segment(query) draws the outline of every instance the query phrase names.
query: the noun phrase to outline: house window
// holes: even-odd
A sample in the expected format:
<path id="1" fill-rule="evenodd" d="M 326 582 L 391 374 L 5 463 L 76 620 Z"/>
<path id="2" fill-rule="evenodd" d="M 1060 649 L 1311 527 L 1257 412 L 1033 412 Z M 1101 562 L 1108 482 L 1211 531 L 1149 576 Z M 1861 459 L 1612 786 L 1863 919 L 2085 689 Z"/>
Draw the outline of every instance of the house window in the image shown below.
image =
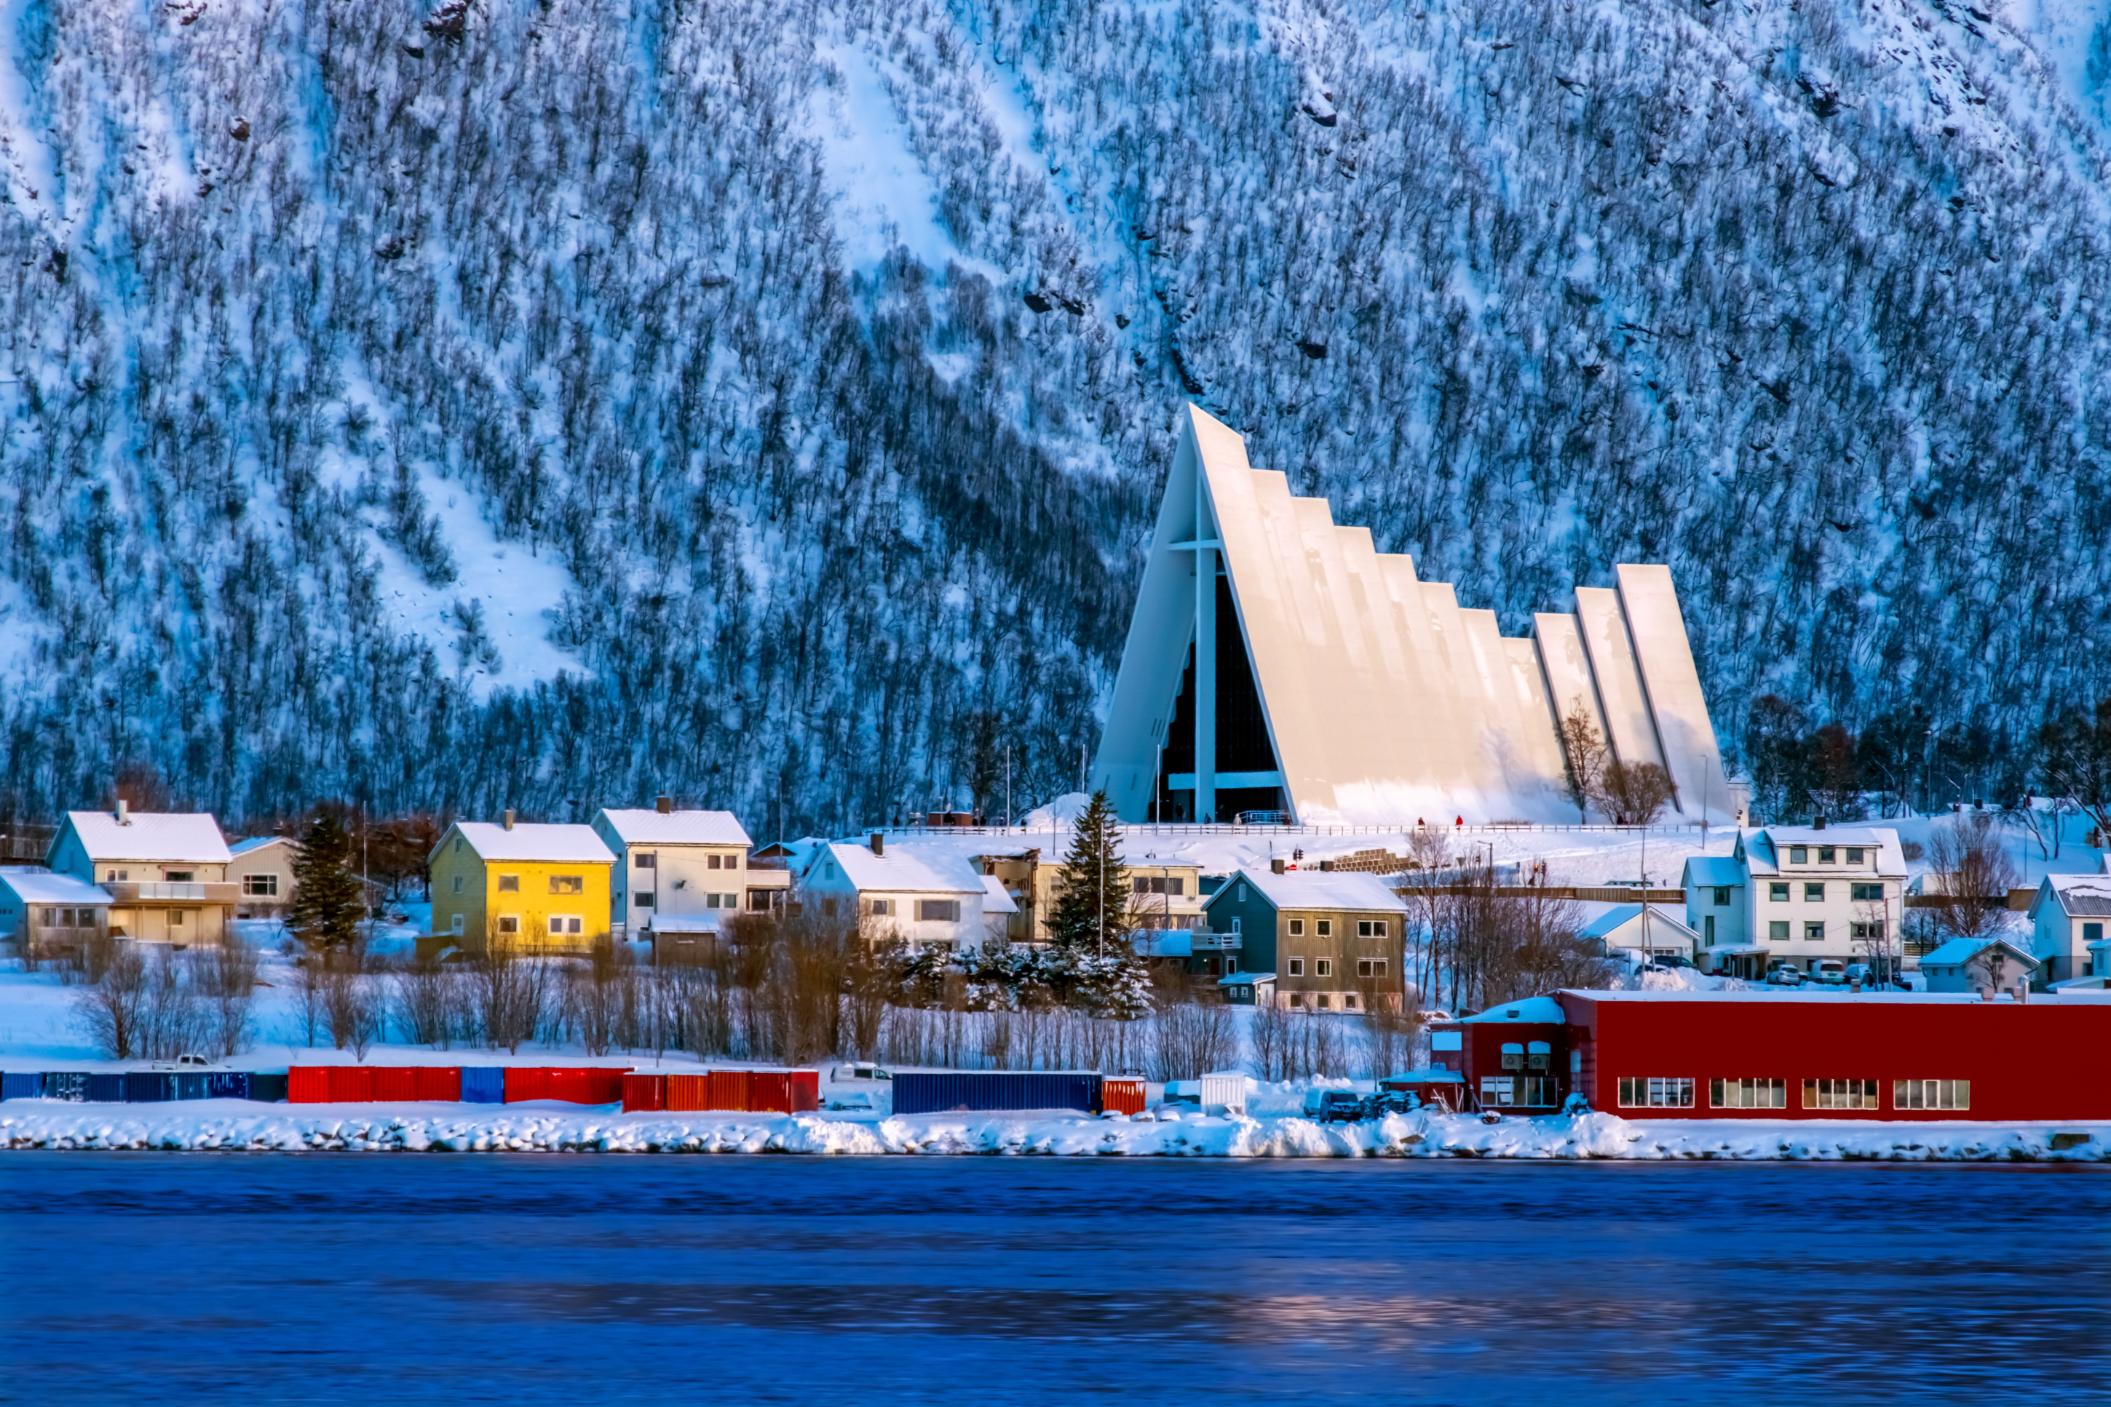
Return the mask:
<path id="1" fill-rule="evenodd" d="M 1801 846 L 1793 846 L 1790 853 L 1790 863 L 1797 865 L 1803 865 L 1808 863 L 1808 848 Z"/>
<path id="2" fill-rule="evenodd" d="M 1823 902 L 1825 898 L 1825 885 L 1821 882 L 1805 883 L 1804 887 L 1803 898 L 1805 902 Z"/>
<path id="3" fill-rule="evenodd" d="M 652 892 L 639 891 L 634 894 L 635 907 L 649 909 L 655 907 L 656 897 Z"/>
<path id="4" fill-rule="evenodd" d="M 1881 922 L 1854 922 L 1850 924 L 1852 940 L 1871 941 L 1883 939 L 1885 932 L 1885 925 Z"/>
<path id="5" fill-rule="evenodd" d="M 1805 1110 L 1875 1110 L 1879 1108 L 1877 1080 L 1871 1079 L 1807 1079 L 1802 1082 L 1801 1103 Z"/>
<path id="6" fill-rule="evenodd" d="M 1785 942 L 1790 939 L 1790 926 L 1788 921 L 1782 920 L 1769 921 L 1768 930 L 1768 937 L 1770 941 Z"/>
<path id="7" fill-rule="evenodd" d="M 1386 977 L 1388 968 L 1388 960 L 1383 958 L 1357 960 L 1357 971 L 1360 978 Z"/>
<path id="8" fill-rule="evenodd" d="M 1884 886 L 1880 883 L 1853 883 L 1851 887 L 1851 899 L 1856 902 L 1881 902 L 1885 900 Z"/>
<path id="9" fill-rule="evenodd" d="M 458 874 L 452 877 L 452 892 L 456 894 L 462 893 L 464 888 L 464 877 Z"/>
<path id="10" fill-rule="evenodd" d="M 169 869 L 164 871 L 164 881 L 174 883 L 190 883 L 195 881 L 195 872 L 187 869 Z"/>
<path id="11" fill-rule="evenodd" d="M 1357 920 L 1357 933 L 1359 937 L 1370 938 L 1383 938 L 1388 936 L 1388 923 L 1384 920 Z"/>
<path id="12" fill-rule="evenodd" d="M 711 907 L 726 909 L 737 909 L 739 905 L 739 895 L 734 892 L 723 892 L 712 897 Z"/>
<path id="13" fill-rule="evenodd" d="M 1317 919 L 1315 923 L 1315 932 L 1317 937 L 1331 937 L 1332 927 L 1331 919 Z"/>
<path id="14" fill-rule="evenodd" d="M 1786 1081 L 1779 1078 L 1740 1078 L 1736 1079 L 1715 1079 L 1710 1082 L 1710 1106 L 1721 1109 L 1786 1109 Z"/>
<path id="15" fill-rule="evenodd" d="M 1342 998 L 1343 1005 L 1343 1009 L 1351 1011 L 1357 1010 L 1359 1005 L 1358 998 L 1355 994 L 1347 994 Z"/>
<path id="16" fill-rule="evenodd" d="M 1830 864 L 1835 863 L 1836 856 L 1835 847 L 1819 847 L 1819 864 Z"/>
<path id="17" fill-rule="evenodd" d="M 248 874 L 243 877 L 243 894 L 254 897 L 275 897 L 278 892 L 278 876 L 274 874 Z"/>
<path id="18" fill-rule="evenodd" d="M 555 895 L 577 895 L 583 893 L 583 877 L 579 875 L 552 875 L 549 879 L 549 893 Z"/>
<path id="19" fill-rule="evenodd" d="M 1785 903 L 1790 901 L 1790 885 L 1786 882 L 1770 882 L 1769 887 L 1769 901 Z"/>
<path id="20" fill-rule="evenodd" d="M 2086 922 L 2081 925 L 2083 943 L 2089 943 L 2100 941 L 2104 935 L 2104 925 L 2100 922 Z"/>
<path id="21" fill-rule="evenodd" d="M 1316 995 L 1316 1007 L 1320 1010 L 1327 1010 L 1331 1008 L 1331 1004 L 1330 997 L 1325 994 Z"/>
<path id="22" fill-rule="evenodd" d="M 502 936 L 516 936 L 520 930 L 520 921 L 517 915 L 501 915 L 497 921 L 497 931 Z"/>
<path id="23" fill-rule="evenodd" d="M 1173 896 L 1185 896 L 1184 877 L 1169 877 L 1163 881 L 1165 888 L 1165 892 Z"/>
<path id="24" fill-rule="evenodd" d="M 1893 1110 L 1928 1110 L 1963 1111 L 1970 1109 L 1970 1082 L 1966 1080 L 1934 1079 L 1893 1080 Z"/>
<path id="25" fill-rule="evenodd" d="M 1230 974 L 1235 973 L 1239 971 L 1239 961 L 1237 957 L 1228 955 L 1225 959 L 1225 973 Z"/>
<path id="26" fill-rule="evenodd" d="M 1804 924 L 1803 936 L 1805 941 L 1816 942 L 1823 941 L 1825 936 L 1825 924 L 1821 921 L 1811 921 Z"/>
<path id="27" fill-rule="evenodd" d="M 457 937 L 465 933 L 465 915 L 458 913 L 451 915 L 450 926 L 450 932 Z"/>
<path id="28" fill-rule="evenodd" d="M 867 904 L 867 912 L 871 915 L 877 917 L 889 917 L 895 914 L 895 901 L 890 898 L 874 898 Z"/>
<path id="29" fill-rule="evenodd" d="M 917 902 L 917 916 L 919 921 L 932 922 L 958 922 L 960 915 L 960 902 L 956 899 L 924 899 Z"/>
<path id="30" fill-rule="evenodd" d="M 1713 946 L 1716 942 L 1715 916 L 1711 914 L 1704 916 L 1703 924 L 1704 940 L 1706 945 Z"/>
<path id="31" fill-rule="evenodd" d="M 576 936 L 582 934 L 582 920 L 579 916 L 563 915 L 553 915 L 548 920 L 548 933 L 553 936 Z"/>
<path id="32" fill-rule="evenodd" d="M 1713 889 L 1713 903 L 1719 907 L 1727 907 L 1730 903 L 1730 888 L 1718 886 Z"/>
<path id="33" fill-rule="evenodd" d="M 645 852 L 634 855 L 634 866 L 640 870 L 656 870 L 656 853 Z"/>
<path id="34" fill-rule="evenodd" d="M 520 889 L 520 880 L 517 874 L 502 874 L 498 877 L 497 890 L 501 893 L 518 893 Z"/>
<path id="35" fill-rule="evenodd" d="M 1304 936 L 1305 926 L 1304 920 L 1300 918 L 1292 918 L 1287 921 L 1288 936 L 1299 937 Z"/>
<path id="36" fill-rule="evenodd" d="M 1621 1076 L 1618 1081 L 1617 1101 L 1621 1107 L 1640 1108 L 1691 1108 L 1694 1104 L 1694 1079 L 1687 1077 L 1647 1077 Z"/>
<path id="37" fill-rule="evenodd" d="M 1289 958 L 1288 963 L 1288 975 L 1292 977 L 1302 977 L 1304 973 L 1304 960 L 1300 958 Z"/>
<path id="38" fill-rule="evenodd" d="M 1332 963 L 1330 959 L 1321 958 L 1315 960 L 1314 968 L 1316 977 L 1328 977 L 1332 975 Z"/>
<path id="39" fill-rule="evenodd" d="M 175 910 L 169 913 L 167 921 L 170 929 L 178 929 L 184 927 L 187 919 L 187 911 Z"/>
<path id="40" fill-rule="evenodd" d="M 1865 850 L 1861 847 L 1847 847 L 1845 853 L 1846 862 L 1850 865 L 1859 865 L 1864 863 Z"/>
<path id="41" fill-rule="evenodd" d="M 121 869 L 111 869 L 106 872 L 105 882 L 123 882 L 128 880 L 129 871 Z"/>
<path id="42" fill-rule="evenodd" d="M 1243 902 L 1246 897 L 1246 886 L 1242 880 L 1236 887 L 1236 892 L 1234 896 L 1235 902 Z"/>
<path id="43" fill-rule="evenodd" d="M 1512 1106 L 1516 1103 L 1513 1097 L 1515 1081 L 1509 1077 L 1481 1076 L 1479 1083 L 1479 1101 L 1484 1106 Z"/>
<path id="44" fill-rule="evenodd" d="M 714 853 L 707 856 L 707 869 L 716 870 L 727 867 L 727 861 L 731 858 Z"/>

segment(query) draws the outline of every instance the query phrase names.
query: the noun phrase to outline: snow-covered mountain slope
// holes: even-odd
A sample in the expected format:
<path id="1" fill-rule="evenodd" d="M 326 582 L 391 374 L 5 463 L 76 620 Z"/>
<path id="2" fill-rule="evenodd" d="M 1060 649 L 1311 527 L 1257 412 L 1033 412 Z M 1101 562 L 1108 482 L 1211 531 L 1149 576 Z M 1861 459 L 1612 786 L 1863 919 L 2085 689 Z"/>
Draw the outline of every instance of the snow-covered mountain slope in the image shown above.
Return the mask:
<path id="1" fill-rule="evenodd" d="M 0 4 L 0 240 L 6 364 L 0 371 L 0 786 L 35 811 L 80 800 L 124 763 L 150 762 L 195 803 L 255 814 L 334 792 L 380 804 L 568 810 L 669 789 L 743 809 L 763 832 L 990 796 L 1010 759 L 1024 801 L 1072 784 L 1108 682 L 1180 399 L 1191 396 L 1248 434 L 1256 456 L 1521 628 L 1622 559 L 1673 563 L 1720 728 L 1734 741 L 1748 699 L 1768 689 L 1853 719 L 1906 700 L 2011 733 L 2107 678 L 2110 573 L 2111 153 L 2102 100 L 2111 47 L 2103 6 L 1876 0 L 1773 4 L 1179 0 L 1121 5 L 740 0 L 548 6 L 192 0 L 152 7 Z"/>

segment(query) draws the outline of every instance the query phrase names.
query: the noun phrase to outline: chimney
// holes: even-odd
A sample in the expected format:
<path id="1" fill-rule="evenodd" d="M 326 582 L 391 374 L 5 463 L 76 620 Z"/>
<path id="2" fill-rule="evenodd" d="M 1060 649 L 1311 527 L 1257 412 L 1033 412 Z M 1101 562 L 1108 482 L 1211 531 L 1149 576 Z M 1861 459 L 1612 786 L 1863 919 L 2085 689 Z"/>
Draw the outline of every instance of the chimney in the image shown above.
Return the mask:
<path id="1" fill-rule="evenodd" d="M 1819 813 L 1814 816 L 1812 828 L 1816 830 L 1825 830 L 1827 823 L 1827 818 L 1823 813 Z"/>
<path id="2" fill-rule="evenodd" d="M 656 800 L 656 811 L 662 815 L 671 815 L 674 810 L 673 798 L 666 794 L 660 794 Z"/>
<path id="3" fill-rule="evenodd" d="M 873 830 L 869 836 L 869 845 L 873 854 L 877 856 L 883 856 L 885 852 L 884 833 L 878 830 Z"/>
<path id="4" fill-rule="evenodd" d="M 1286 873 L 1286 862 L 1282 857 L 1271 858 L 1270 867 L 1272 874 L 1280 875 Z"/>
<path id="5" fill-rule="evenodd" d="M 2027 1003 L 2029 987 L 2028 980 L 2026 979 L 2017 984 L 2015 988 L 2015 1000 L 2020 1004 Z"/>
<path id="6" fill-rule="evenodd" d="M 503 813 L 502 824 L 505 830 L 510 831 L 514 829 L 516 817 L 516 811 L 512 808 L 506 808 Z"/>
<path id="7" fill-rule="evenodd" d="M 130 821 L 127 802 L 121 795 L 115 802 L 115 819 L 118 825 L 129 825 Z"/>

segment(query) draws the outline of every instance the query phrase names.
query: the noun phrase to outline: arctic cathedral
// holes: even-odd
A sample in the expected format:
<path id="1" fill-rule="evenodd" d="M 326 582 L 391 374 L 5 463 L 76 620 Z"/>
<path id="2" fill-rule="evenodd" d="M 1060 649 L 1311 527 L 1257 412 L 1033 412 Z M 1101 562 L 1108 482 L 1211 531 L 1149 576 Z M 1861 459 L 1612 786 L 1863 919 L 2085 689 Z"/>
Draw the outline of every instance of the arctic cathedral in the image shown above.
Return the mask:
<path id="1" fill-rule="evenodd" d="M 1613 588 L 1577 588 L 1574 612 L 1537 614 L 1530 638 L 1503 638 L 1494 611 L 1461 608 L 1451 585 L 1420 580 L 1410 556 L 1376 553 L 1368 529 L 1335 525 L 1325 499 L 1292 497 L 1283 473 L 1250 468 L 1241 436 L 1192 405 L 1165 490 L 1093 776 L 1125 821 L 1230 820 L 1253 812 L 1282 813 L 1306 825 L 1574 820 L 1559 722 L 1580 707 L 1613 758 L 1664 766 L 1675 788 L 1674 810 L 1689 819 L 1730 820 L 1734 809 L 1672 580 L 1666 566 L 1618 565 Z"/>

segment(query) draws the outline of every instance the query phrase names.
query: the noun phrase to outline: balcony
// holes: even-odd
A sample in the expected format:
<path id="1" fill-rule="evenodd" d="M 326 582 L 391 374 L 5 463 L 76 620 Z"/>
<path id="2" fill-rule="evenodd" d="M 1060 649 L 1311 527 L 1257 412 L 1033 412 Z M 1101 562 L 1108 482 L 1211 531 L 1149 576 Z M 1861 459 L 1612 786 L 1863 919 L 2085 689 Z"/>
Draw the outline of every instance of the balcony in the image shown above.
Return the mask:
<path id="1" fill-rule="evenodd" d="M 240 884 L 233 882 L 186 882 L 110 881 L 100 886 L 110 893 L 114 904 L 236 904 L 240 899 Z"/>
<path id="2" fill-rule="evenodd" d="M 1194 952 L 1237 952 L 1242 950 L 1244 940 L 1239 932 L 1198 932 L 1191 933 L 1192 947 Z"/>

